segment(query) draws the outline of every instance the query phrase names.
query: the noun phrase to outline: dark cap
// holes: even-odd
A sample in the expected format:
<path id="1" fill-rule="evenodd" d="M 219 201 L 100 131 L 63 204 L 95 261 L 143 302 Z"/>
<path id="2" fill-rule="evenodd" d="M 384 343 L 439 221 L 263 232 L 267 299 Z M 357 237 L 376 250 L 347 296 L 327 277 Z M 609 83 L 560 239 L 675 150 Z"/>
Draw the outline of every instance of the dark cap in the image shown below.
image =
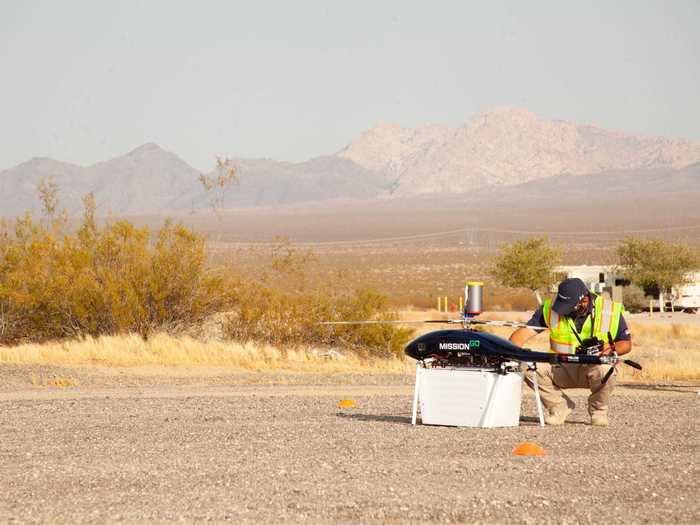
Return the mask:
<path id="1" fill-rule="evenodd" d="M 552 306 L 553 310 L 562 315 L 567 316 L 571 314 L 576 306 L 589 292 L 588 288 L 580 278 L 569 278 L 562 281 L 559 285 L 557 295 Z"/>

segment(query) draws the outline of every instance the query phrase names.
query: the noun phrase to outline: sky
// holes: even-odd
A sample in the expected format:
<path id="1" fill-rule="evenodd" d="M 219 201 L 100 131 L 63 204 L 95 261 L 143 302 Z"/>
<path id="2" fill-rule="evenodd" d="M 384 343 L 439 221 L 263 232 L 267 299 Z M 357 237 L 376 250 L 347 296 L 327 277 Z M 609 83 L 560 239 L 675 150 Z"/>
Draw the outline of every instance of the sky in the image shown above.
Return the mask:
<path id="1" fill-rule="evenodd" d="M 429 124 L 462 125 L 474 114 L 501 106 L 519 106 L 549 118 L 593 124 L 636 134 L 700 140 L 700 4 L 697 0 L 641 1 L 421 1 L 212 1 L 185 2 L 120 0 L 2 1 L 0 5 L 0 171 L 37 156 L 85 165 L 119 156 L 144 143 L 153 141 L 203 171 L 213 168 L 215 155 L 297 161 L 339 151 L 365 130 L 383 120 L 411 127 Z"/>

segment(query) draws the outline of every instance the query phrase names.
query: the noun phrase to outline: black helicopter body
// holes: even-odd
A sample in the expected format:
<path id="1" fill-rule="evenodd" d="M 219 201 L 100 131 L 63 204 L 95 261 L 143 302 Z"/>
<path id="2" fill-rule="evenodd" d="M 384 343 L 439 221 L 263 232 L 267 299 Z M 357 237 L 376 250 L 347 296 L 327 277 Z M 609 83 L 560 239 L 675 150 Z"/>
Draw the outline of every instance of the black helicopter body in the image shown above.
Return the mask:
<path id="1" fill-rule="evenodd" d="M 493 334 L 466 329 L 455 329 L 429 332 L 413 340 L 405 349 L 405 354 L 416 360 L 423 361 L 427 359 L 446 360 L 482 366 L 487 365 L 492 365 L 497 369 L 500 364 L 510 361 L 515 361 L 529 363 L 539 362 L 555 364 L 562 363 L 591 364 L 615 364 L 618 356 L 608 355 L 565 354 L 546 352 L 538 352 L 519 347 L 504 339 Z"/>

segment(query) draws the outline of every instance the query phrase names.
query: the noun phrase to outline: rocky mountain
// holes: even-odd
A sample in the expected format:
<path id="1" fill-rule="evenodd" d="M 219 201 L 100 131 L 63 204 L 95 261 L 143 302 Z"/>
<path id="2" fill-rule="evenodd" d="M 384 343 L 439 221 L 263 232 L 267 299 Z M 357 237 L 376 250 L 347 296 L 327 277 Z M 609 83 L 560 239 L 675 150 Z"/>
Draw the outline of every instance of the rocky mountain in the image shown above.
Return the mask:
<path id="1" fill-rule="evenodd" d="M 123 156 L 86 167 L 82 167 L 49 159 L 33 159 L 18 166 L 0 173 L 0 215 L 17 215 L 27 210 L 34 211 L 40 210 L 40 203 L 37 197 L 37 185 L 41 179 L 52 178 L 59 188 L 58 196 L 61 206 L 73 213 L 82 208 L 81 199 L 88 192 L 94 192 L 99 211 L 120 214 L 141 211 L 147 212 L 168 209 L 174 198 L 196 191 L 198 172 L 174 154 L 166 151 L 154 144 L 145 144 Z"/>
<path id="2" fill-rule="evenodd" d="M 670 167 L 678 168 L 700 160 L 700 142 L 631 136 L 591 126 L 545 119 L 523 109 L 503 108 L 473 116 L 463 127 L 429 126 L 413 129 L 382 123 L 364 133 L 338 155 L 369 169 L 382 172 L 395 181 L 396 193 L 404 195 L 434 192 L 461 193 L 491 185 L 510 185 L 561 174 L 579 175 L 612 170 L 631 170 Z"/>
<path id="3" fill-rule="evenodd" d="M 416 196 L 434 193 L 460 194 L 493 188 L 490 199 L 506 188 L 537 180 L 550 181 L 532 190 L 539 195 L 551 188 L 558 195 L 576 191 L 576 177 L 586 174 L 602 174 L 596 179 L 602 188 L 609 187 L 613 178 L 627 185 L 651 177 L 661 190 L 679 191 L 697 182 L 694 170 L 675 177 L 676 171 L 700 160 L 700 142 L 632 136 L 591 126 L 545 119 L 523 109 L 503 108 L 477 115 L 461 127 L 434 126 L 406 129 L 394 124 L 382 123 L 367 131 L 337 154 L 318 157 L 301 163 L 278 162 L 266 159 L 234 159 L 240 183 L 227 192 L 223 203 L 227 208 L 274 207 L 314 202 L 333 202 Z M 199 182 L 199 173 L 176 155 L 153 144 L 146 144 L 120 157 L 85 167 L 43 158 L 36 158 L 0 173 L 0 215 L 13 215 L 40 208 L 35 188 L 42 178 L 52 177 L 59 186 L 61 204 L 72 212 L 79 211 L 81 196 L 94 191 L 100 212 L 118 214 L 180 212 L 206 208 L 211 201 Z"/>
<path id="4" fill-rule="evenodd" d="M 371 171 L 356 164 L 350 160 L 332 156 L 322 156 L 300 163 L 279 162 L 268 160 L 255 160 L 233 159 L 239 178 L 239 184 L 227 193 L 225 204 L 230 207 L 244 207 L 273 206 L 341 199 L 370 199 L 387 193 L 391 181 L 383 174 Z"/>
<path id="5" fill-rule="evenodd" d="M 0 173 L 0 216 L 16 215 L 28 210 L 38 209 L 40 203 L 37 194 L 37 186 L 41 180 L 50 177 L 62 188 L 61 195 L 62 203 L 72 209 L 80 203 L 80 196 L 88 191 L 90 186 L 88 177 L 83 167 L 46 158 L 34 158 L 13 168 Z"/>
<path id="6" fill-rule="evenodd" d="M 116 213 L 128 213 L 142 211 L 156 211 L 169 209 L 174 200 L 199 191 L 199 172 L 173 153 L 166 151 L 155 144 L 149 143 L 139 147 L 123 156 L 93 165 L 86 169 L 92 181 L 90 188 L 95 194 L 98 208 Z"/>
<path id="7" fill-rule="evenodd" d="M 533 180 L 516 185 L 502 186 L 491 186 L 466 194 L 411 196 L 403 199 L 429 199 L 442 202 L 444 206 L 477 208 L 494 210 L 503 209 L 569 209 L 589 219 L 590 214 L 602 214 L 604 221 L 616 216 L 628 218 L 630 209 L 666 224 L 669 216 L 678 216 L 681 210 L 696 208 L 700 214 L 700 162 L 677 169 L 669 167 L 627 170 L 610 170 L 591 174 L 579 175 L 564 174 Z"/>
<path id="8" fill-rule="evenodd" d="M 33 159 L 18 166 L 0 173 L 0 217 L 20 214 L 27 210 L 35 212 L 41 209 L 36 186 L 43 179 L 51 177 L 58 185 L 60 205 L 72 213 L 80 211 L 82 196 L 89 192 L 94 192 L 99 211 L 104 214 L 166 213 L 196 210 L 211 207 L 213 197 L 205 192 L 199 180 L 200 173 L 174 154 L 154 144 L 145 144 L 122 156 L 86 167 L 82 167 L 49 159 Z M 370 199 L 386 193 L 390 183 L 383 174 L 373 172 L 337 156 L 323 156 L 301 163 L 280 162 L 264 159 L 234 159 L 239 183 L 225 191 L 224 206 L 238 208 L 275 206 L 333 199 Z"/>

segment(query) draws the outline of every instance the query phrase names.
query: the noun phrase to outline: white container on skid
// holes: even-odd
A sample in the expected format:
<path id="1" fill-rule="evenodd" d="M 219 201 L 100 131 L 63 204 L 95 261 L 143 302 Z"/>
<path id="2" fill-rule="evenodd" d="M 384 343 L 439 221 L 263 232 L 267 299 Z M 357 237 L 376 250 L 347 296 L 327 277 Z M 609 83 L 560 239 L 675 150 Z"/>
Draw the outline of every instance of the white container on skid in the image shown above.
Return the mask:
<path id="1" fill-rule="evenodd" d="M 519 425 L 522 390 L 522 372 L 510 372 L 502 374 L 490 369 L 460 367 L 428 368 L 419 365 L 417 373 L 416 395 L 420 409 L 422 424 L 433 425 L 474 427 L 506 427 Z"/>

